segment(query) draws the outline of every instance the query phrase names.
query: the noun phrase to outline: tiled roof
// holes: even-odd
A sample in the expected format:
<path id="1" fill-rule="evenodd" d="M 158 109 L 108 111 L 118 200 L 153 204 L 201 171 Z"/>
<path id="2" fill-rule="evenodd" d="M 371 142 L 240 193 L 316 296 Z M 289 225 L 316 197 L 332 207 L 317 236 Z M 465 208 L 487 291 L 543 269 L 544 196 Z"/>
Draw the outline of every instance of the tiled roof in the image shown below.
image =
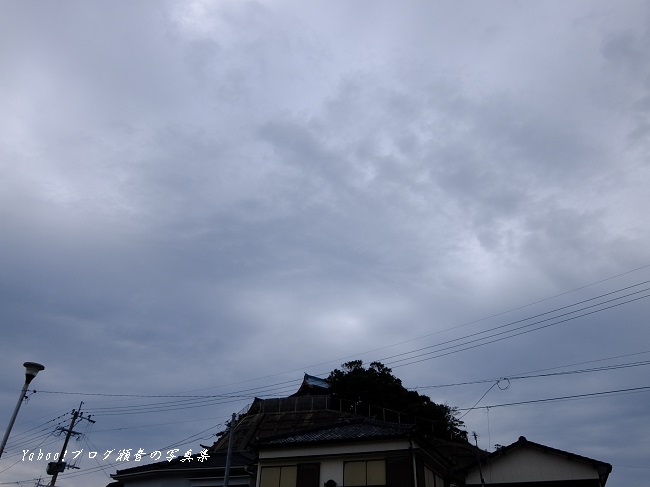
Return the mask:
<path id="1" fill-rule="evenodd" d="M 573 459 L 592 464 L 607 467 L 611 470 L 611 465 L 604 462 L 569 452 L 561 450 L 530 441 L 524 436 L 520 436 L 518 440 L 514 443 L 505 447 L 501 448 L 490 454 L 486 457 L 486 461 L 502 455 L 508 451 L 526 445 L 534 448 L 553 453 Z"/>
<path id="2" fill-rule="evenodd" d="M 314 410 L 312 411 L 299 411 L 268 413 L 250 414 L 241 418 L 235 427 L 233 439 L 233 450 L 238 451 L 245 451 L 251 448 L 252 441 L 289 434 L 335 424 L 343 419 L 355 417 L 353 414 L 329 410 Z M 228 442 L 228 433 L 225 433 L 212 447 L 209 451 L 226 451 Z"/>
<path id="3" fill-rule="evenodd" d="M 309 386 L 322 388 L 325 389 L 329 389 L 329 384 L 326 379 L 324 379 L 306 374 L 305 373 L 304 380 Z"/>
<path id="4" fill-rule="evenodd" d="M 258 440 L 256 443 L 261 446 L 298 445 L 296 444 L 331 442 L 341 442 L 401 438 L 409 437 L 413 431 L 413 426 L 382 422 L 366 418 L 341 421 L 337 424 L 332 424 L 294 434 L 290 434 Z"/>
<path id="5" fill-rule="evenodd" d="M 289 397 L 308 395 L 320 394 L 327 393 L 329 389 L 329 384 L 326 379 L 324 379 L 304 373 L 303 381 L 298 391 Z"/>

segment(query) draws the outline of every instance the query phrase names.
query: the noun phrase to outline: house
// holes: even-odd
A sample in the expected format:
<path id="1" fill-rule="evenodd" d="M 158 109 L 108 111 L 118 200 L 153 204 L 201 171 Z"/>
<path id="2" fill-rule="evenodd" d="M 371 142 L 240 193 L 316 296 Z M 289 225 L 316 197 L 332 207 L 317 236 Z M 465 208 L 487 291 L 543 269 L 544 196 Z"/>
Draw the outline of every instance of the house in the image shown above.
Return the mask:
<path id="1" fill-rule="evenodd" d="M 515 443 L 499 449 L 464 469 L 466 487 L 486 485 L 501 487 L 604 487 L 612 468 L 610 464 L 529 441 L 522 435 Z"/>
<path id="2" fill-rule="evenodd" d="M 120 470 L 111 476 L 115 481 L 108 487 L 215 487 L 223 485 L 229 441 L 232 434 L 232 458 L 228 485 L 254 487 L 356 487 L 360 486 L 423 487 L 474 487 L 482 484 L 503 487 L 604 487 L 612 468 L 609 464 L 531 442 L 522 437 L 515 443 L 489 454 L 466 442 L 450 441 L 435 437 L 399 413 L 343 400 L 330 396 L 325 380 L 305 374 L 300 390 L 289 397 L 266 399 L 255 399 L 246 413 L 240 415 L 233 430 L 226 432 L 208 450 L 209 458 L 201 462 L 196 455 L 189 460 L 182 458 Z"/>
<path id="3" fill-rule="evenodd" d="M 450 477 L 451 464 L 411 425 L 385 422 L 367 418 L 355 418 L 342 420 L 334 424 L 300 432 L 258 440 L 255 444 L 258 454 L 257 487 L 293 487 L 380 486 L 403 487 L 444 487 Z"/>
<path id="4" fill-rule="evenodd" d="M 233 431 L 233 454 L 230 468 L 229 485 L 243 485 L 254 487 L 256 480 L 256 466 L 257 454 L 252 445 L 253 440 L 290 433 L 333 423 L 342 418 L 354 417 L 354 414 L 334 408 L 327 392 L 327 381 L 305 374 L 302 385 L 296 393 L 286 398 L 255 399 L 245 414 L 240 415 Z M 179 457 L 170 462 L 166 461 L 119 470 L 110 476 L 115 480 L 108 487 L 202 487 L 223 485 L 228 444 L 229 433 L 225 432 L 220 439 L 208 449 L 209 459 L 202 462 L 198 461 L 198 456 L 194 454 L 192 461 L 184 461 Z"/>

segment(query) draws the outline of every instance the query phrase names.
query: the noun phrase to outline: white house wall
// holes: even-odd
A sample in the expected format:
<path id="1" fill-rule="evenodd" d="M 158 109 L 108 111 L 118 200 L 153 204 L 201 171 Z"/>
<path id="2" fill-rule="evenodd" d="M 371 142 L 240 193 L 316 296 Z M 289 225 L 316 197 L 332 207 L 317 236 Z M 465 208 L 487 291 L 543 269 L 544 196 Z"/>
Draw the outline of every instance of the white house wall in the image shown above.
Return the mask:
<path id="1" fill-rule="evenodd" d="M 319 481 L 321 486 L 330 479 L 335 480 L 339 486 L 343 485 L 344 465 L 345 461 L 360 460 L 371 460 L 382 459 L 399 453 L 403 454 L 409 450 L 410 444 L 409 440 L 394 440 L 373 443 L 355 444 L 342 444 L 327 446 L 310 446 L 306 448 L 286 448 L 261 451 L 259 455 L 259 466 L 257 482 L 258 487 L 261 479 L 259 474 L 262 467 L 285 466 L 296 465 L 300 463 L 320 463 Z"/>
<path id="2" fill-rule="evenodd" d="M 484 480 L 488 483 L 533 482 L 566 480 L 599 479 L 598 473 L 594 467 L 578 459 L 572 459 L 553 453 L 545 452 L 535 448 L 528 448 L 522 447 L 507 452 L 501 457 L 495 458 L 482 467 Z M 467 484 L 481 485 L 478 467 L 469 472 L 466 479 Z"/>

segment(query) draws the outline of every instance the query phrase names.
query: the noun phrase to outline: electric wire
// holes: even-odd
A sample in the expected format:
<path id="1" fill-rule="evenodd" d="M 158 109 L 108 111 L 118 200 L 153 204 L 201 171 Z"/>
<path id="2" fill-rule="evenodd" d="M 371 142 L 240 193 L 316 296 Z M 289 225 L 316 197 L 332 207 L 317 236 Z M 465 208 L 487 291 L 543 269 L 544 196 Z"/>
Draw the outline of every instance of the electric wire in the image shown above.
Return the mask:
<path id="1" fill-rule="evenodd" d="M 486 337 L 479 338 L 426 353 L 391 361 L 389 359 L 411 354 L 425 350 L 460 341 L 507 327 L 523 322 L 583 303 L 579 303 L 536 315 L 532 317 L 526 318 L 461 337 L 449 340 L 415 350 L 398 354 L 380 359 L 388 365 L 398 363 L 437 353 L 443 350 L 447 350 L 473 343 L 490 338 L 510 333 L 530 327 L 599 306 L 645 292 L 650 291 L 650 287 L 642 290 L 631 293 L 565 313 L 524 325 L 508 330 L 495 333 Z M 650 297 L 650 294 L 643 296 L 610 306 L 547 325 L 535 328 L 528 331 L 534 331 L 556 325 L 576 318 L 583 317 L 598 312 L 645 298 Z M 524 333 L 518 333 L 508 337 L 518 336 Z"/>
<path id="2" fill-rule="evenodd" d="M 301 381 L 294 379 L 290 379 L 282 382 L 245 389 L 241 389 L 232 393 L 223 394 L 201 395 L 170 394 L 164 395 L 128 394 L 96 393 L 72 392 L 37 390 L 33 390 L 34 393 L 39 392 L 39 393 L 88 396 L 121 397 L 128 398 L 186 398 L 190 399 L 201 398 L 227 398 L 242 397 L 243 393 L 259 391 L 263 392 L 267 389 L 280 385 L 287 384 L 285 385 L 294 384 Z M 250 398 L 250 393 L 245 396 Z"/>
<path id="3" fill-rule="evenodd" d="M 62 418 L 67 415 L 66 414 L 62 414 L 58 416 L 38 425 L 26 430 L 13 435 L 13 438 L 19 437 L 35 429 L 46 425 L 58 419 Z"/>
<path id="4" fill-rule="evenodd" d="M 498 381 L 495 381 L 488 389 L 479 399 L 476 403 L 463 414 L 457 418 L 459 421 L 476 408 L 476 407 L 485 396 L 498 384 Z"/>
<path id="5" fill-rule="evenodd" d="M 421 340 L 425 338 L 450 331 L 501 316 L 563 296 L 627 275 L 650 267 L 650 263 L 630 270 L 584 285 L 544 298 L 516 307 L 512 308 L 478 319 L 456 325 L 424 335 L 373 349 L 352 355 L 346 356 L 297 369 L 287 371 L 240 382 L 233 383 L 227 385 L 235 385 L 244 382 L 249 382 L 286 374 L 306 369 L 312 369 L 320 366 L 338 362 L 352 358 L 355 358 L 415 341 Z"/>
<path id="6" fill-rule="evenodd" d="M 153 450 L 163 452 L 172 447 L 179 447 L 185 445 L 191 441 L 196 437 L 201 435 L 209 430 L 216 429 L 223 426 L 225 422 L 221 422 L 213 425 L 195 434 L 173 443 L 164 447 Z M 118 466 L 125 465 L 125 462 L 109 462 L 104 466 L 100 465 L 84 471 L 65 474 L 62 474 L 61 478 L 72 478 L 97 472 L 100 470 L 104 471 L 104 468 L 114 467 Z M 100 450 L 93 446 L 97 452 Z"/>
<path id="7" fill-rule="evenodd" d="M 650 391 L 650 386 L 638 387 L 589 393 L 538 399 L 485 406 L 487 408 L 507 407 L 571 400 L 575 400 L 587 398 L 601 398 L 612 395 L 628 394 L 644 392 Z M 209 430 L 224 425 L 221 423 L 210 427 L 186 438 L 170 444 L 155 451 L 165 451 L 171 447 L 176 447 L 186 445 L 186 441 L 196 437 Z M 94 467 L 91 469 L 66 475 L 66 479 L 90 474 L 100 470 L 124 464 L 120 462 L 112 462 L 104 466 Z M 492 388 L 498 385 L 498 380 L 486 392 L 475 405 L 469 408 L 455 408 L 459 411 L 472 411 L 476 406 L 487 394 Z"/>
<path id="8" fill-rule="evenodd" d="M 515 328 L 472 340 L 467 339 L 545 315 L 576 306 L 580 304 L 610 295 L 642 285 L 650 281 L 646 281 L 604 294 L 597 297 L 575 303 L 524 319 L 515 321 L 486 330 L 407 352 L 383 358 L 379 360 L 385 363 L 388 359 L 410 354 L 412 356 L 389 362 L 386 364 L 395 367 L 408 365 L 450 354 L 440 352 L 451 349 L 453 353 L 466 350 L 541 329 L 608 309 L 650 296 L 646 295 L 587 313 L 534 328 L 523 333 L 513 333 L 519 330 L 529 328 L 542 323 L 598 306 L 650 290 L 650 288 L 620 296 L 606 301 Z M 245 392 L 277 392 L 277 385 L 295 383 L 295 379 L 274 384 L 241 390 L 226 394 L 203 396 L 204 398 L 245 397 Z M 134 408 L 143 408 L 142 412 L 159 412 L 164 410 L 164 405 L 160 403 L 146 405 L 131 405 L 122 407 L 133 412 Z M 191 396 L 156 395 L 152 397 L 184 397 L 187 401 L 170 401 L 169 405 L 177 405 L 195 403 L 195 399 L 203 397 L 195 395 Z M 424 350 L 434 348 L 464 340 L 464 342 L 423 354 L 415 355 L 411 354 Z M 39 391 L 53 394 L 60 393 L 67 394 L 90 395 L 83 393 L 67 393 L 55 391 Z M 105 396 L 124 397 L 128 395 L 101 394 Z M 97 412 L 106 412 L 112 408 L 99 408 Z M 151 397 L 144 395 L 130 395 L 134 397 Z M 469 346 L 466 345 L 483 341 L 477 345 Z M 501 339 L 489 340 L 500 335 Z M 420 357 L 427 357 L 426 359 L 412 360 Z M 165 410 L 173 410 L 176 408 L 170 407 Z M 211 404 L 222 404 L 216 401 Z"/>
<path id="9" fill-rule="evenodd" d="M 536 323 L 529 324 L 506 332 L 502 332 L 484 337 L 480 340 L 484 340 L 496 337 L 506 333 L 510 334 L 509 336 L 499 338 L 495 340 L 487 341 L 483 343 L 451 352 L 450 353 L 455 353 L 464 350 L 484 345 L 505 339 L 510 338 L 551 326 L 553 326 L 570 320 L 589 315 L 635 301 L 645 298 L 650 296 L 650 295 L 646 295 L 640 297 L 606 307 L 580 315 L 529 330 L 523 332 L 512 334 L 511 333 L 515 331 L 530 327 L 548 320 L 543 320 Z M 594 397 L 606 395 L 617 394 L 640 392 L 650 389 L 650 387 L 641 387 L 639 388 L 623 389 L 612 391 L 605 391 L 594 393 L 541 399 L 487 406 L 488 408 L 513 406 L 517 405 L 538 403 L 573 399 L 587 397 Z M 648 364 L 639 362 L 640 363 L 624 364 L 619 364 L 615 366 L 610 366 L 599 368 L 594 368 L 590 370 L 574 371 L 569 371 L 561 373 L 544 374 L 516 377 L 514 376 L 509 378 L 529 378 L 547 375 L 560 375 L 574 373 L 579 373 L 604 370 L 610 370 L 618 368 L 638 366 Z M 404 361 L 409 363 L 403 363 L 397 366 L 409 365 L 441 356 L 448 355 L 449 353 L 440 354 L 432 357 L 428 355 L 437 354 L 445 349 L 409 357 L 396 362 Z M 631 293 L 625 296 L 621 296 L 608 301 L 590 306 L 561 315 L 552 317 L 549 320 L 555 320 L 560 317 L 582 311 L 589 308 L 602 306 L 604 304 L 625 298 L 635 294 L 647 291 L 647 289 L 635 293 Z M 454 340 L 456 341 L 487 333 L 503 327 L 512 326 L 512 324 L 502 325 L 498 327 L 478 333 L 468 335 Z M 536 302 L 491 316 L 492 317 L 501 315 L 517 309 L 521 309 L 536 303 L 552 299 L 554 297 L 550 297 Z M 464 347 L 471 343 L 474 343 L 479 340 L 472 340 L 448 348 L 455 348 Z M 588 285 L 557 295 L 555 297 L 570 293 L 596 284 L 596 282 Z M 425 349 L 429 349 L 433 347 L 438 347 L 442 344 L 438 344 L 430 347 L 426 347 L 406 353 L 407 354 L 412 354 Z M 234 393 L 217 395 L 213 396 L 214 397 L 226 398 L 227 397 L 233 398 Z M 251 390 L 264 390 L 267 392 L 273 392 L 273 389 L 267 386 L 266 389 L 261 388 L 251 388 Z M 256 380 L 260 380 L 261 378 L 238 382 L 231 384 L 232 385 L 241 384 L 245 382 L 250 382 Z M 628 289 L 635 286 L 631 286 L 606 294 L 608 295 Z M 456 328 L 470 324 L 490 318 L 488 317 L 474 322 L 456 326 Z M 175 404 L 169 404 L 166 406 L 176 406 L 180 405 L 180 402 L 176 401 L 171 402 Z M 183 396 L 171 395 L 165 396 L 159 395 L 156 397 L 181 397 Z M 104 396 L 121 397 L 125 397 L 129 395 L 106 395 Z M 568 306 L 558 309 L 566 309 L 581 303 L 574 303 L 573 305 Z M 413 361 L 413 359 L 423 357 L 428 356 L 428 358 L 420 360 Z M 603 282 L 614 278 L 618 276 L 613 276 L 613 277 L 599 281 L 597 282 Z M 425 337 L 420 337 L 402 343 L 418 340 Z M 481 401 L 489 391 L 488 390 L 477 403 Z M 385 349 L 395 345 L 395 344 L 388 346 L 377 350 Z M 189 400 L 197 396 L 187 396 L 188 401 Z M 439 333 L 437 332 L 424 336 L 427 337 Z M 232 401 L 217 402 L 216 404 L 221 404 Z M 584 302 L 593 300 L 598 298 L 591 298 L 590 300 L 582 301 Z M 557 310 L 544 313 L 545 314 L 550 314 Z M 402 356 L 403 354 L 390 356 L 393 357 Z M 197 435 L 193 435 L 189 438 L 202 434 L 197 432 Z M 491 390 L 497 383 L 494 383 L 490 389 Z M 638 269 L 644 268 L 649 266 L 644 266 Z M 279 375 L 283 375 L 281 374 L 274 374 L 274 376 Z M 521 320 L 517 322 L 526 321 L 526 320 Z M 104 394 L 95 394 L 99 396 Z M 169 408 L 170 411 L 175 409 Z M 285 381 L 288 383 L 293 381 Z M 124 414 L 123 413 L 115 413 L 117 414 Z M 634 270 L 628 272 L 634 272 Z M 534 318 L 528 318 L 529 320 Z M 154 404 L 152 407 L 156 407 Z M 161 407 L 159 404 L 157 407 Z M 448 342 L 443 342 L 444 344 Z M 54 393 L 58 392 L 50 392 Z M 466 409 L 458 409 L 462 410 Z"/>
<path id="10" fill-rule="evenodd" d="M 134 426 L 114 428 L 95 430 L 95 433 L 105 432 L 112 431 L 120 431 L 124 430 L 144 428 L 151 427 L 166 426 L 184 423 L 206 421 L 216 419 L 220 419 L 216 417 L 212 417 L 210 418 L 201 418 L 189 420 L 177 421 L 161 423 Z"/>
<path id="11" fill-rule="evenodd" d="M 110 475 L 106 472 L 105 467 L 100 464 L 96 457 L 94 457 L 95 462 L 97 463 L 97 467 L 91 472 L 87 472 L 89 473 L 93 473 L 95 472 L 97 468 L 103 472 L 106 477 L 110 480 L 111 479 Z M 90 445 L 94 450 L 95 451 L 99 451 L 99 450 L 90 439 L 90 437 L 87 437 L 86 440 L 88 445 Z M 87 469 L 84 471 L 86 472 L 89 470 Z"/>
<path id="12" fill-rule="evenodd" d="M 514 321 L 485 330 L 477 332 L 458 338 L 410 351 L 382 358 L 382 361 L 414 353 L 457 341 L 483 334 L 499 329 L 505 328 L 516 324 L 521 323 L 566 309 L 567 309 L 614 294 L 639 286 L 650 283 L 650 280 L 632 285 L 591 298 L 584 300 L 525 318 Z M 548 319 L 553 319 L 594 307 L 599 306 L 608 302 L 619 299 L 650 290 L 650 287 L 640 291 L 599 303 L 567 313 L 556 316 Z M 542 320 L 542 322 L 547 320 Z"/>
<path id="13" fill-rule="evenodd" d="M 25 447 L 32 444 L 37 441 L 41 440 L 45 441 L 49 436 L 55 436 L 55 432 L 50 430 L 41 434 L 27 438 L 17 442 L 12 442 L 8 444 L 8 448 L 6 448 L 5 453 L 7 457 L 10 457 L 21 454 L 21 450 Z"/>
<path id="14" fill-rule="evenodd" d="M 588 288 L 650 267 L 650 263 L 627 271 L 592 282 L 569 290 L 516 307 L 512 308 L 478 319 L 456 325 L 424 335 L 400 342 L 395 343 L 352 355 L 342 357 L 335 359 L 290 370 L 226 384 L 196 389 L 187 392 L 212 389 L 247 383 L 284 375 L 301 370 L 311 370 L 322 365 L 340 362 L 340 361 L 365 355 L 422 339 L 456 329 L 464 327 L 497 317 L 538 304 Z"/>
<path id="15" fill-rule="evenodd" d="M 650 386 L 637 387 L 615 390 L 564 396 L 531 400 L 482 406 L 488 408 L 507 407 L 532 404 L 552 402 L 558 401 L 578 399 L 590 397 L 602 397 L 610 395 L 628 394 L 644 392 L 650 391 Z M 455 408 L 459 411 L 466 411 L 474 408 Z"/>
<path id="16" fill-rule="evenodd" d="M 484 338 L 472 340 L 467 342 L 424 354 L 419 355 L 393 362 L 386 363 L 386 365 L 391 365 L 394 367 L 400 367 L 414 364 L 433 359 L 476 348 L 497 342 L 543 329 L 597 313 L 643 299 L 650 297 L 650 293 L 624 302 L 611 305 L 604 308 L 585 313 L 531 329 L 531 330 L 522 331 L 498 338 L 469 346 L 465 345 L 508 333 L 532 326 L 549 320 L 544 320 L 505 332 L 501 332 Z M 410 362 L 403 363 L 396 365 L 393 363 L 410 360 Z M 445 350 L 451 350 L 446 353 L 438 353 Z M 425 357 L 418 360 L 411 360 L 416 358 Z M 456 351 L 450 349 L 458 348 Z"/>
<path id="17" fill-rule="evenodd" d="M 528 374 L 516 374 L 504 376 L 504 378 L 511 380 L 558 376 L 614 370 L 650 365 L 650 360 L 648 361 L 644 361 L 620 364 L 584 369 L 580 369 L 557 372 L 550 373 Z M 449 384 L 426 386 L 420 386 L 410 389 L 414 390 L 449 387 L 465 385 L 469 385 L 494 382 L 494 381 L 499 379 L 491 378 L 472 381 Z"/>
<path id="18" fill-rule="evenodd" d="M 16 465 L 23 459 L 24 455 L 22 457 L 14 463 L 8 467 L 0 471 L 0 473 L 3 473 Z M 35 447 L 41 449 L 39 448 L 46 446 L 44 444 L 47 437 L 46 437 Z M 10 455 L 9 457 L 13 456 L 14 455 Z M 19 457 L 21 456 L 19 455 L 18 455 Z"/>

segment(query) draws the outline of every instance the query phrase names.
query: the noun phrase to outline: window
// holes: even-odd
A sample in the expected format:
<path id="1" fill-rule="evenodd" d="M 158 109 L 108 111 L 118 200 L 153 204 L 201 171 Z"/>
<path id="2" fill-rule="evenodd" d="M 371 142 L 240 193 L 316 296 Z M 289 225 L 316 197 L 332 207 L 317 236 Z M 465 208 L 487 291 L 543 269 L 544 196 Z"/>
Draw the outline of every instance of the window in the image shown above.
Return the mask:
<path id="1" fill-rule="evenodd" d="M 261 473 L 260 487 L 296 487 L 297 467 L 295 466 L 283 466 L 281 467 L 263 467 Z"/>
<path id="2" fill-rule="evenodd" d="M 343 483 L 345 487 L 364 486 L 378 486 L 386 484 L 386 466 L 384 460 L 371 460 L 367 461 L 361 461 L 345 462 L 344 467 L 344 481 Z"/>
<path id="3" fill-rule="evenodd" d="M 303 464 L 289 466 L 262 467 L 261 472 L 260 487 L 319 487 L 320 465 L 317 463 Z"/>
<path id="4" fill-rule="evenodd" d="M 424 469 L 425 483 L 425 487 L 444 487 L 444 483 L 443 479 L 432 471 L 432 470 L 425 466 Z"/>

